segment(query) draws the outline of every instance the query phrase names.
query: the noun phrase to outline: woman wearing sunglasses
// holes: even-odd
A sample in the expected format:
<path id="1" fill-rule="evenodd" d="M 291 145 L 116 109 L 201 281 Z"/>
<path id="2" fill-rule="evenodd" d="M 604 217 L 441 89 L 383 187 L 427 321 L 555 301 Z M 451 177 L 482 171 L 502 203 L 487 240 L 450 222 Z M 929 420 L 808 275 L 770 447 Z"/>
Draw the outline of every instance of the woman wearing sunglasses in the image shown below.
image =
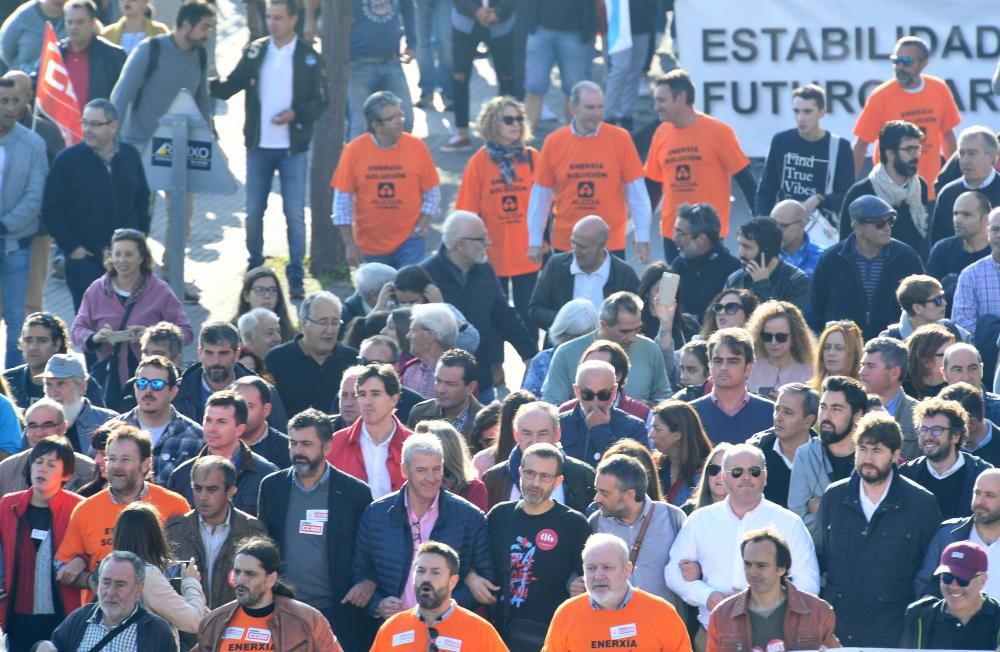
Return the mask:
<path id="1" fill-rule="evenodd" d="M 696 411 L 687 402 L 671 399 L 658 404 L 653 410 L 653 421 L 649 434 L 650 442 L 654 448 L 660 482 L 666 495 L 666 501 L 676 506 L 681 506 L 689 500 L 700 481 L 705 460 L 709 458 L 711 443 L 704 431 L 701 421 Z"/>
<path id="2" fill-rule="evenodd" d="M 777 395 L 778 388 L 787 383 L 809 381 L 814 375 L 815 344 L 811 333 L 800 310 L 793 304 L 783 301 L 767 301 L 758 307 L 745 327 L 754 339 L 756 359 L 748 383 L 748 390 L 774 400 Z"/>
<path id="3" fill-rule="evenodd" d="M 707 340 L 717 329 L 733 327 L 743 327 L 756 309 L 760 301 L 750 290 L 729 288 L 722 290 L 712 300 L 705 312 L 702 323 L 701 338 Z"/>
<path id="4" fill-rule="evenodd" d="M 898 323 L 890 325 L 881 335 L 903 340 L 907 339 L 916 329 L 928 324 L 940 324 L 953 333 L 958 341 L 970 342 L 972 337 L 968 331 L 946 317 L 948 305 L 947 295 L 942 285 L 936 278 L 921 274 L 914 274 L 903 279 L 896 291 L 896 299 L 902 311 Z"/>
<path id="5" fill-rule="evenodd" d="M 943 375 L 943 362 L 945 350 L 955 342 L 955 336 L 946 328 L 937 324 L 928 324 L 918 328 L 906 339 L 908 377 L 903 383 L 903 390 L 909 396 L 918 400 L 935 396 L 948 384 Z"/>
<path id="6" fill-rule="evenodd" d="M 815 361 L 815 373 L 809 384 L 815 391 L 821 391 L 824 380 L 830 376 L 845 376 L 859 380 L 860 365 L 864 344 L 860 328 L 851 320 L 829 322 L 819 337 Z"/>

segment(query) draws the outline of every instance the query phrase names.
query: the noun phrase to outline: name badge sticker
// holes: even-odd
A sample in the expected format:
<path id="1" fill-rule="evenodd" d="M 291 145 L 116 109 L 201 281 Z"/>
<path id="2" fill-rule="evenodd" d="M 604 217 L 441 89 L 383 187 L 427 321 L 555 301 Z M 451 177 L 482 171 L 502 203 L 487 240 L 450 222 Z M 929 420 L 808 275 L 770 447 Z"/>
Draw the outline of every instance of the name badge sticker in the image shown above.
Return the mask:
<path id="1" fill-rule="evenodd" d="M 617 640 L 625 638 L 633 637 L 637 635 L 637 627 L 635 623 L 623 624 L 625 625 L 613 626 L 610 629 L 610 635 L 612 640 Z"/>
<path id="2" fill-rule="evenodd" d="M 415 642 L 415 630 L 409 630 L 394 635 L 392 639 L 392 646 L 394 647 Z"/>
<path id="3" fill-rule="evenodd" d="M 322 522 L 306 520 L 300 520 L 299 533 L 311 535 L 322 536 L 324 532 L 324 523 Z"/>
<path id="4" fill-rule="evenodd" d="M 243 640 L 244 629 L 239 627 L 226 627 L 223 638 L 226 639 Z"/>
<path id="5" fill-rule="evenodd" d="M 33 528 L 31 532 L 31 539 L 45 540 L 49 534 L 49 530 L 45 530 L 37 529 Z"/>
<path id="6" fill-rule="evenodd" d="M 324 522 L 328 522 L 328 510 L 308 509 L 306 512 L 306 520 L 311 521 Z"/>
<path id="7" fill-rule="evenodd" d="M 436 643 L 439 650 L 443 650 L 449 652 L 460 652 L 462 645 L 462 641 L 459 639 L 441 636 L 437 636 Z"/>

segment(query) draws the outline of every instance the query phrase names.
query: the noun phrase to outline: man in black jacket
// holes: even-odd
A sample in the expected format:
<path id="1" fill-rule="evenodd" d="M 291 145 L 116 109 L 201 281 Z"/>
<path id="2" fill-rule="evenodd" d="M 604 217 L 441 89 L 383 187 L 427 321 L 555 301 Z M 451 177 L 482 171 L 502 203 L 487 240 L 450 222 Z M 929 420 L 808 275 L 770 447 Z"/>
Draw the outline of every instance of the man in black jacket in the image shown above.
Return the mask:
<path id="1" fill-rule="evenodd" d="M 855 474 L 830 485 L 822 497 L 818 513 L 815 540 L 817 556 L 825 581 L 821 597 L 829 602 L 837 614 L 836 635 L 845 646 L 894 647 L 901 638 L 905 608 L 915 599 L 914 580 L 926 549 L 941 520 L 937 502 L 931 493 L 898 473 L 895 463 L 902 445 L 902 435 L 897 422 L 883 412 L 872 412 L 861 418 L 855 432 Z"/>
<path id="2" fill-rule="evenodd" d="M 73 0 L 64 6 L 64 21 L 67 37 L 60 41 L 59 45 L 74 92 L 81 105 L 95 99 L 108 99 L 125 63 L 127 53 L 120 47 L 98 35 L 97 8 L 93 0 Z M 83 80 L 75 77 L 74 73 L 78 68 L 74 65 L 77 61 L 81 63 L 86 62 L 87 84 L 82 84 Z"/>
<path id="3" fill-rule="evenodd" d="M 301 12 L 298 0 L 272 0 L 267 3 L 266 14 L 269 36 L 254 41 L 245 48 L 241 60 L 226 80 L 210 80 L 210 93 L 215 97 L 227 99 L 241 90 L 245 91 L 246 120 L 244 130 L 247 153 L 247 205 L 246 242 L 249 255 L 248 268 L 263 265 L 263 218 L 275 171 L 279 172 L 291 259 L 286 267 L 291 299 L 304 299 L 303 281 L 304 277 L 303 262 L 306 247 L 304 214 L 309 145 L 314 123 L 327 107 L 325 60 L 303 39 L 297 39 L 295 29 Z"/>
<path id="4" fill-rule="evenodd" d="M 601 217 L 591 215 L 583 218 L 574 225 L 571 236 L 572 251 L 555 254 L 549 258 L 540 274 L 529 303 L 529 311 L 534 324 L 546 330 L 550 328 L 560 308 L 573 299 L 584 298 L 594 302 L 596 309 L 610 295 L 619 291 L 638 292 L 638 277 L 630 265 L 607 250 L 606 246 L 610 232 L 607 224 Z"/>
<path id="5" fill-rule="evenodd" d="M 757 217 L 740 226 L 738 233 L 738 252 L 742 267 L 731 274 L 726 281 L 726 288 L 742 288 L 750 290 L 762 301 L 777 300 L 790 302 L 805 313 L 809 297 L 809 278 L 805 272 L 786 262 L 781 256 L 782 232 L 776 221 L 769 217 Z"/>
<path id="6" fill-rule="evenodd" d="M 700 320 L 713 297 L 724 287 L 729 276 L 741 267 L 739 260 L 728 251 L 720 238 L 721 222 L 717 211 L 709 203 L 683 206 L 678 212 L 674 236 L 679 252 L 677 258 L 671 263 L 675 273 L 680 276 L 678 299 L 684 312 L 692 314 Z"/>

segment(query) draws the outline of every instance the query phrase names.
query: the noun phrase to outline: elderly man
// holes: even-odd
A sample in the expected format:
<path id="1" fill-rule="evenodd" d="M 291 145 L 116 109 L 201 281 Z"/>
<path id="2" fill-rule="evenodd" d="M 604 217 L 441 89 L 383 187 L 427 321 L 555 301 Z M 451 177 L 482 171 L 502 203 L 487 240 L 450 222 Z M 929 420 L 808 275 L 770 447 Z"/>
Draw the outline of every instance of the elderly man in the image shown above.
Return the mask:
<path id="1" fill-rule="evenodd" d="M 823 249 L 811 241 L 805 229 L 809 216 L 801 203 L 791 198 L 778 202 L 771 211 L 770 216 L 775 222 L 781 231 L 781 246 L 780 255 L 785 262 L 798 268 L 811 278 Z"/>
<path id="2" fill-rule="evenodd" d="M 404 132 L 403 101 L 391 91 L 379 91 L 368 97 L 363 110 L 368 131 L 357 136 L 345 146 L 330 185 L 334 189 L 333 224 L 338 227 L 350 266 L 363 262 L 380 262 L 398 269 L 406 265 L 419 263 L 425 257 L 430 220 L 438 214 L 440 203 L 439 177 L 429 150 L 421 140 Z M 360 116 L 351 119 L 360 122 Z"/>
<path id="3" fill-rule="evenodd" d="M 958 137 L 958 158 L 962 176 L 942 187 L 936 201 L 930 234 L 931 242 L 936 242 L 957 234 L 952 218 L 957 198 L 966 192 L 976 191 L 984 195 L 992 206 L 1000 205 L 1000 178 L 995 169 L 999 145 L 995 131 L 986 126 L 974 125 L 963 130 Z"/>
<path id="4" fill-rule="evenodd" d="M 241 315 L 237 322 L 241 342 L 240 353 L 241 358 L 248 351 L 262 361 L 270 350 L 282 343 L 279 319 L 276 313 L 264 307 L 260 307 L 251 310 Z"/>
<path id="5" fill-rule="evenodd" d="M 473 425 L 476 417 L 484 406 L 475 398 L 478 367 L 475 357 L 462 349 L 451 349 L 443 354 L 437 362 L 434 374 L 434 398 L 422 402 L 413 407 L 408 420 L 410 427 L 414 427 L 421 421 L 439 419 L 447 421 L 466 438 L 470 446 L 474 446 L 472 439 Z"/>
<path id="6" fill-rule="evenodd" d="M 385 284 L 393 282 L 397 273 L 397 269 L 382 263 L 373 262 L 362 264 L 350 275 L 356 291 L 343 301 L 342 308 L 342 319 L 345 324 L 349 324 L 353 318 L 367 316 L 378 302 L 378 296 Z"/>
<path id="7" fill-rule="evenodd" d="M 969 383 L 974 387 L 982 390 L 985 407 L 985 417 L 996 423 L 1000 423 L 1000 396 L 988 390 L 983 385 L 983 374 L 984 366 L 982 357 L 978 349 L 970 343 L 956 343 L 946 348 L 942 362 L 942 374 L 946 381 L 951 385 L 961 382 Z"/>
<path id="8" fill-rule="evenodd" d="M 411 309 L 410 328 L 405 336 L 409 344 L 409 350 L 413 358 L 402 365 L 400 379 L 403 385 L 424 396 L 433 396 L 435 388 L 435 369 L 439 360 L 445 352 L 455 347 L 459 330 L 459 325 L 450 309 L 442 303 L 417 304 Z"/>
<path id="9" fill-rule="evenodd" d="M 623 540 L 613 534 L 599 533 L 589 536 L 583 551 L 584 578 L 587 591 L 565 602 L 557 609 L 550 625 L 543 649 L 549 652 L 575 652 L 586 649 L 618 647 L 664 652 L 686 652 L 691 650 L 691 643 L 686 627 L 674 607 L 664 600 L 632 586 L 629 580 L 633 567 L 628 548 Z"/>
<path id="10" fill-rule="evenodd" d="M 648 448 L 648 438 L 645 422 L 614 406 L 618 390 L 614 367 L 610 363 L 599 360 L 589 360 L 577 366 L 576 379 L 573 388 L 577 403 L 572 410 L 563 412 L 559 416 L 563 448 L 566 454 L 589 464 L 596 464 L 612 444 L 621 439 L 632 438 Z"/>
<path id="11" fill-rule="evenodd" d="M 520 489 L 520 466 L 525 451 L 535 443 L 558 444 L 561 436 L 557 409 L 549 403 L 538 401 L 522 405 L 517 411 L 513 420 L 513 435 L 516 445 L 512 450 L 509 459 L 499 462 L 484 473 L 482 478 L 488 492 L 488 501 L 491 508 L 502 502 L 519 500 L 522 496 Z M 594 468 L 572 457 L 565 456 L 562 466 L 563 481 L 553 491 L 553 499 L 581 513 L 585 512 L 594 498 Z"/>
<path id="12" fill-rule="evenodd" d="M 607 248 L 624 260 L 628 216 L 634 220 L 636 253 L 639 263 L 646 264 L 649 259 L 649 235 L 652 212 L 641 161 L 627 130 L 604 122 L 604 101 L 602 87 L 591 81 L 580 81 L 573 86 L 570 97 L 571 122 L 547 137 L 536 165 L 528 209 L 529 257 L 540 263 L 542 258 L 543 232 L 552 213 L 551 244 L 557 252 L 570 250 L 572 227 L 584 216 L 595 214 L 601 216 L 611 228 Z"/>
<path id="13" fill-rule="evenodd" d="M 122 647 L 118 649 L 133 649 L 154 652 L 174 652 L 178 648 L 171 626 L 163 619 L 147 611 L 141 604 L 147 563 L 133 553 L 126 551 L 112 551 L 102 560 L 98 569 L 98 581 L 97 602 L 78 607 L 54 632 L 51 641 L 44 641 L 35 649 L 39 652 L 59 652 L 82 649 L 92 649 L 104 639 L 125 647 L 131 640 L 131 648 Z M 114 645 L 107 650 L 116 649 Z"/>
<path id="14" fill-rule="evenodd" d="M 723 458 L 722 471 L 728 494 L 725 500 L 695 511 L 685 523 L 671 548 L 669 563 L 665 572 L 668 586 L 689 603 L 699 607 L 698 619 L 702 627 L 695 642 L 704 641 L 710 613 L 725 598 L 746 588 L 748 584 L 741 562 L 740 543 L 744 532 L 766 526 L 772 527 L 787 541 L 792 553 L 791 575 L 798 589 L 813 594 L 818 593 L 820 585 L 816 556 L 812 541 L 801 519 L 795 514 L 763 498 L 763 490 L 767 480 L 766 460 L 763 451 L 749 444 L 740 444 L 728 449 Z"/>
<path id="15" fill-rule="evenodd" d="M 597 339 L 609 340 L 622 346 L 628 354 L 631 365 L 625 388 L 629 397 L 651 404 L 670 397 L 670 386 L 664 362 L 664 353 L 657 343 L 641 334 L 643 300 L 632 292 L 616 292 L 605 299 L 600 308 L 600 326 L 594 332 L 574 339 L 557 348 L 551 362 L 548 374 L 543 385 L 542 398 L 551 403 L 558 405 L 572 398 L 572 387 L 579 363 L 584 352 Z"/>
<path id="16" fill-rule="evenodd" d="M 358 352 L 354 349 L 337 342 L 338 332 L 342 324 L 340 299 L 331 292 L 321 290 L 308 295 L 299 307 L 299 315 L 301 332 L 292 340 L 270 350 L 265 357 L 265 362 L 275 381 L 278 394 L 285 405 L 288 415 L 295 415 L 310 406 L 325 412 L 337 412 L 337 392 L 344 369 L 355 363 Z"/>
<path id="17" fill-rule="evenodd" d="M 94 452 L 91 443 L 91 436 L 96 429 L 110 419 L 119 415 L 114 411 L 94 406 L 86 396 L 88 378 L 81 359 L 69 354 L 55 354 L 49 360 L 42 375 L 46 396 L 62 405 L 68 427 L 65 434 L 73 446 L 74 450 L 92 456 Z"/>
<path id="18" fill-rule="evenodd" d="M 490 243 L 485 225 L 479 217 L 466 211 L 456 211 L 447 218 L 442 226 L 443 242 L 439 251 L 421 264 L 440 291 L 445 302 L 455 306 L 480 333 L 480 343 L 475 353 L 479 366 L 478 381 L 481 400 L 489 400 L 493 397 L 494 367 L 500 370 L 504 357 L 504 342 L 510 342 L 524 361 L 537 354 L 537 336 L 530 333 L 502 290 L 495 272 L 487 260 L 487 249 Z"/>
<path id="19" fill-rule="evenodd" d="M 638 292 L 638 277 L 630 265 L 608 251 L 607 244 L 610 231 L 607 223 L 596 214 L 584 217 L 573 226 L 570 241 L 573 251 L 555 254 L 549 258 L 542 270 L 532 295 L 529 307 L 532 320 L 542 329 L 549 329 L 560 308 L 573 299 L 583 298 L 592 302 L 599 310 L 603 301 L 610 295 L 620 291 Z"/>

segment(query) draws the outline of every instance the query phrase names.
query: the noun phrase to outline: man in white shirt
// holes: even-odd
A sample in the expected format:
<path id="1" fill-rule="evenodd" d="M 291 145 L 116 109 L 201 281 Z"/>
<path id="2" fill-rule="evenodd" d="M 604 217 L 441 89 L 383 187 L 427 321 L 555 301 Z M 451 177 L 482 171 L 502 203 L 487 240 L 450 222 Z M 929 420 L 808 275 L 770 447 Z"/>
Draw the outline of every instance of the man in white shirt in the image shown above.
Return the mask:
<path id="1" fill-rule="evenodd" d="M 723 473 L 728 495 L 724 501 L 695 510 L 682 527 L 671 549 L 669 562 L 665 570 L 667 586 L 688 603 L 699 607 L 698 617 L 701 628 L 695 638 L 695 649 L 704 649 L 706 632 L 710 613 L 721 600 L 747 587 L 740 546 L 746 532 L 767 526 L 771 527 L 785 538 L 792 552 L 792 562 L 790 576 L 798 589 L 815 594 L 819 592 L 819 572 L 813 543 L 801 519 L 792 512 L 764 499 L 763 494 L 767 479 L 766 461 L 763 451 L 751 444 L 740 444 L 729 449 L 723 459 Z"/>

